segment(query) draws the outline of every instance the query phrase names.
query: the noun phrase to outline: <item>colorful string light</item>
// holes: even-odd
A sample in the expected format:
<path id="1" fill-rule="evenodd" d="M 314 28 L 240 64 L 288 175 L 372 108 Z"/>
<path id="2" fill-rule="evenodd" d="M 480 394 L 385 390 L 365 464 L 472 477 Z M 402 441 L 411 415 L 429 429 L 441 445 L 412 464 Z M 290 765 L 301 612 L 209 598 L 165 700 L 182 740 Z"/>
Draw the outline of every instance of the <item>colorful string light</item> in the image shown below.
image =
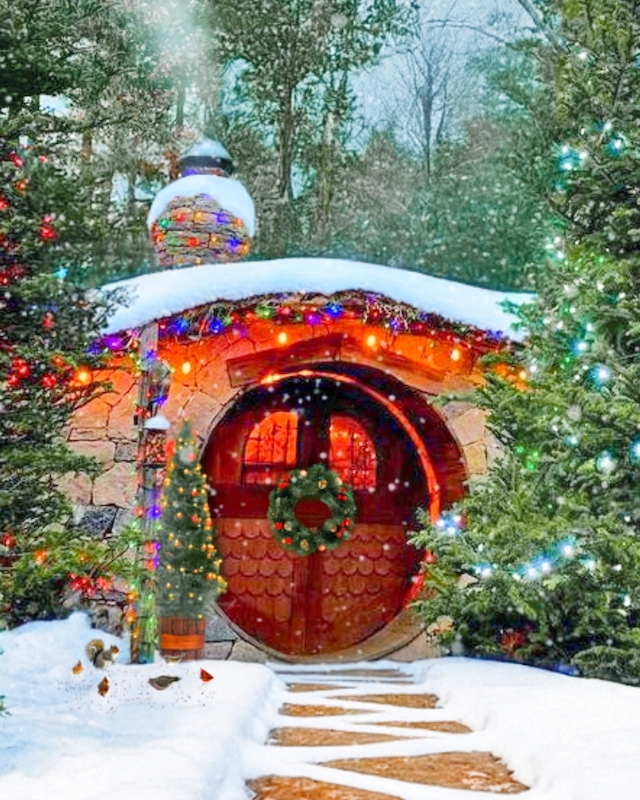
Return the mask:
<path id="1" fill-rule="evenodd" d="M 422 312 L 410 306 L 380 295 L 355 291 L 337 293 L 329 297 L 307 294 L 275 294 L 263 295 L 236 302 L 216 302 L 185 311 L 177 315 L 160 319 L 158 325 L 160 339 L 190 339 L 229 333 L 246 336 L 247 325 L 257 320 L 271 320 L 276 324 L 298 324 L 316 326 L 323 325 L 329 328 L 338 320 L 352 320 L 379 327 L 392 335 L 434 335 L 452 345 L 451 360 L 460 360 L 464 346 L 471 346 L 478 350 L 488 352 L 504 348 L 507 343 L 502 332 L 482 330 L 467 324 L 454 322 L 434 313 Z M 95 348 L 117 353 L 137 350 L 140 336 L 139 330 L 132 329 L 103 337 Z"/>

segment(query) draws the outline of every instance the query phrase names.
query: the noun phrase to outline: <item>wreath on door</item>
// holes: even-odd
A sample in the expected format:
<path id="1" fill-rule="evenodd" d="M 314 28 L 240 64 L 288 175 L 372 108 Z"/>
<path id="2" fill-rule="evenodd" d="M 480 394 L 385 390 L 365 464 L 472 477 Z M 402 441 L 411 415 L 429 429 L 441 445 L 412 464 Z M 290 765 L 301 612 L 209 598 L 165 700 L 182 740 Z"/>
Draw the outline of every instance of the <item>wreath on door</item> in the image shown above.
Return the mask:
<path id="1" fill-rule="evenodd" d="M 315 464 L 307 470 L 297 468 L 280 480 L 278 486 L 270 493 L 269 500 L 268 518 L 276 540 L 287 550 L 303 555 L 309 555 L 317 551 L 322 552 L 328 549 L 334 549 L 342 543 L 350 538 L 355 523 L 356 505 L 351 490 L 345 486 L 338 475 L 321 464 Z M 317 528 L 308 528 L 295 517 L 295 507 L 302 499 L 319 499 L 331 510 L 331 516 Z"/>

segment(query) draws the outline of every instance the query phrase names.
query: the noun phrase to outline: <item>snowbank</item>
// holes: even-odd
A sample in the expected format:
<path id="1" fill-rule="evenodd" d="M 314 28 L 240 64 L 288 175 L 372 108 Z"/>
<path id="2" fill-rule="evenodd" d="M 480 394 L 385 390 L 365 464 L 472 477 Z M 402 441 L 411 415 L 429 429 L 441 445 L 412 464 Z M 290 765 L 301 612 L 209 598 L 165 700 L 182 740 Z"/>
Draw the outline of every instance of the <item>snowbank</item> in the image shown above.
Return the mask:
<path id="1" fill-rule="evenodd" d="M 383 792 L 376 777 L 330 769 L 318 762 L 345 757 L 345 747 L 293 748 L 265 746 L 269 729 L 285 724 L 379 733 L 391 730 L 372 723 L 422 718 L 423 710 L 373 705 L 367 717 L 301 718 L 277 716 L 282 702 L 318 702 L 319 693 L 286 695 L 283 684 L 269 667 L 244 663 L 204 661 L 168 666 L 159 656 L 155 665 L 127 665 L 127 653 L 107 673 L 92 668 L 84 655 L 84 645 L 96 635 L 125 649 L 121 641 L 91 629 L 86 616 L 78 612 L 65 621 L 33 623 L 0 635 L 0 693 L 5 695 L 10 716 L 0 718 L 0 797 L 4 800 L 111 800 L 115 797 L 157 800 L 246 800 L 245 780 L 267 774 L 300 775 Z M 530 786 L 526 800 L 636 800 L 640 795 L 640 760 L 636 757 L 640 738 L 640 689 L 601 681 L 573 678 L 517 665 L 461 658 L 449 658 L 398 665 L 386 661 L 353 666 L 397 667 L 418 681 L 400 691 L 437 694 L 440 707 L 428 712 L 430 719 L 462 721 L 474 731 L 462 736 L 402 729 L 401 740 L 348 747 L 348 757 L 414 755 L 455 750 L 489 751 L 504 760 L 517 779 Z M 403 800 L 459 800 L 496 796 L 480 792 L 472 793 L 383 779 L 385 790 Z M 344 696 L 388 691 L 388 685 L 362 677 L 360 686 L 331 691 L 325 703 L 358 707 Z M 318 682 L 318 666 L 279 665 L 272 665 L 288 680 Z M 154 690 L 146 681 L 161 674 L 181 676 L 181 680 L 163 691 Z M 97 684 L 106 673 L 111 689 L 105 697 L 98 695 Z M 201 666 L 216 677 L 207 684 L 199 680 Z M 79 658 L 85 666 L 80 676 L 71 673 Z M 324 680 L 331 682 L 331 669 L 323 664 Z"/>
<path id="2" fill-rule="evenodd" d="M 106 334 L 139 327 L 149 322 L 205 304 L 221 300 L 234 301 L 270 293 L 318 293 L 326 295 L 341 291 L 358 290 L 383 295 L 427 313 L 434 313 L 452 321 L 472 325 L 481 329 L 502 332 L 515 341 L 524 338 L 524 333 L 512 330 L 514 318 L 499 305 L 506 301 L 520 304 L 531 299 L 532 295 L 524 293 L 505 293 L 471 286 L 400 269 L 346 260 L 315 258 L 290 258 L 228 265 L 213 264 L 149 274 L 105 285 L 104 290 L 123 289 L 126 305 L 119 306 L 109 321 Z"/>
<path id="3" fill-rule="evenodd" d="M 122 651 L 119 662 L 105 672 L 92 667 L 83 653 L 86 642 L 97 636 L 124 649 L 124 642 L 91 628 L 85 614 L 77 613 L 64 621 L 31 623 L 10 632 L 0 633 L 0 690 L 11 716 L 0 717 L 0 797 L 6 800 L 113 800 L 117 797 L 160 800 L 246 800 L 244 751 L 246 743 L 265 741 L 272 718 L 282 701 L 283 686 L 270 670 L 260 665 L 206 661 L 167 666 L 160 656 L 153 665 L 127 665 L 128 653 Z M 163 691 L 154 690 L 146 681 L 161 674 L 181 676 L 181 680 Z M 111 685 L 107 696 L 100 696 L 96 687 L 106 674 Z M 205 684 L 200 679 L 201 665 L 215 677 Z M 79 676 L 71 672 L 79 659 L 85 667 Z"/>
<path id="4" fill-rule="evenodd" d="M 532 787 L 532 791 L 522 796 L 536 800 L 637 800 L 640 796 L 640 760 L 637 755 L 640 738 L 640 689 L 604 681 L 571 677 L 519 665 L 458 658 L 447 658 L 435 661 L 423 661 L 412 665 L 413 674 L 436 694 L 453 716 L 477 731 L 485 731 L 488 747 L 506 761 L 519 780 Z"/>

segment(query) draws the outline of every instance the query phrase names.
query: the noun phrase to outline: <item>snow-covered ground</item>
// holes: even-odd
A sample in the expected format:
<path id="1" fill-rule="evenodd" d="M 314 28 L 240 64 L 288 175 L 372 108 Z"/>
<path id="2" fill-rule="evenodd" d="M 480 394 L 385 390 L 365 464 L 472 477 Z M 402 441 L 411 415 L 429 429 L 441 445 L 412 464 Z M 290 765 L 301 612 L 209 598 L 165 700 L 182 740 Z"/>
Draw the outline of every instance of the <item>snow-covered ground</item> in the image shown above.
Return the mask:
<path id="1" fill-rule="evenodd" d="M 247 800 L 244 780 L 268 773 L 319 775 L 325 768 L 306 763 L 298 748 L 264 747 L 269 729 L 285 724 L 321 724 L 320 720 L 278 717 L 277 710 L 284 701 L 306 702 L 310 695 L 286 695 L 285 685 L 271 668 L 260 665 L 211 661 L 166 665 L 159 656 L 155 665 L 127 665 L 126 643 L 91 629 L 86 616 L 78 612 L 65 621 L 33 623 L 0 635 L 0 688 L 11 716 L 0 717 L 0 799 L 5 800 L 112 800 L 117 797 L 148 800 Z M 450 749 L 484 749 L 500 756 L 515 773 L 515 777 L 533 788 L 524 795 L 532 800 L 636 800 L 640 795 L 640 690 L 595 680 L 579 679 L 503 663 L 451 658 L 401 665 L 378 661 L 374 667 L 392 666 L 414 676 L 417 685 L 405 687 L 408 692 L 434 692 L 442 702 L 436 718 L 462 721 L 476 733 L 457 737 Z M 95 636 L 121 647 L 121 661 L 105 673 L 90 666 L 84 654 L 84 645 Z M 372 745 L 389 754 L 444 752 L 442 735 Z M 430 800 L 493 797 L 484 793 L 415 786 L 403 797 Z M 181 680 L 163 691 L 154 690 L 147 679 L 162 674 L 181 676 Z M 375 788 L 377 778 L 341 773 L 345 782 Z M 345 748 L 322 748 L 322 760 L 345 756 Z M 413 718 L 414 709 L 393 708 L 393 719 Z M 96 688 L 106 673 L 110 683 L 109 693 L 101 697 Z M 354 718 L 331 721 L 331 727 L 349 729 Z M 380 708 L 377 716 L 368 715 L 367 721 L 390 719 L 388 709 Z M 199 680 L 202 666 L 215 676 L 208 684 Z M 360 692 L 380 691 L 380 686 L 366 681 Z M 85 667 L 78 676 L 71 671 L 79 659 Z M 278 674 L 283 677 L 294 667 L 278 665 Z M 359 746 L 349 747 L 349 756 L 359 757 Z M 294 669 L 312 674 L 317 665 Z"/>
<path id="2" fill-rule="evenodd" d="M 65 621 L 32 623 L 0 635 L 0 692 L 11 715 L 0 718 L 0 799 L 7 800 L 192 800 L 245 800 L 244 780 L 247 745 L 264 741 L 283 696 L 283 686 L 269 669 L 259 665 L 224 662 L 193 662 L 169 666 L 159 657 L 154 665 L 127 665 L 126 645 L 113 637 L 90 628 L 87 616 L 78 612 Z M 85 644 L 96 636 L 121 648 L 121 661 L 105 672 L 90 666 L 84 652 Z M 160 692 L 149 686 L 148 678 L 164 674 L 181 676 L 181 681 Z M 96 688 L 106 674 L 111 685 L 107 694 L 101 697 Z M 208 669 L 215 679 L 204 684 L 200 679 L 200 666 Z M 85 665 L 79 676 L 71 672 L 78 659 Z"/>

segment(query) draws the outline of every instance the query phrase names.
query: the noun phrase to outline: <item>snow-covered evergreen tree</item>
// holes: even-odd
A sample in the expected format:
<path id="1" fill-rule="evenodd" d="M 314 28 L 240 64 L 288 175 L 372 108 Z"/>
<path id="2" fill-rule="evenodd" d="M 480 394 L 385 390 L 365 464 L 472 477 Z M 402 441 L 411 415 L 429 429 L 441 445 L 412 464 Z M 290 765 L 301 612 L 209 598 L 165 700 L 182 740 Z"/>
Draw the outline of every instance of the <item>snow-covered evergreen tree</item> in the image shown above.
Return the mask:
<path id="1" fill-rule="evenodd" d="M 416 537 L 416 541 L 436 554 L 429 580 L 437 593 L 419 608 L 428 621 L 445 612 L 454 618 L 461 645 L 483 653 L 508 655 L 540 665 L 569 665 L 582 674 L 640 683 L 640 324 L 640 211 L 637 188 L 640 183 L 640 138 L 637 127 L 637 98 L 640 92 L 640 25 L 634 3 L 623 0 L 600 0 L 598 16 L 590 13 L 591 2 L 549 2 L 561 19 L 558 43 L 540 49 L 545 59 L 556 67 L 551 125 L 564 132 L 555 147 L 556 183 L 549 190 L 553 205 L 564 221 L 564 234 L 551 245 L 549 263 L 539 276 L 537 302 L 519 312 L 528 334 L 527 344 L 508 358 L 509 370 L 502 365 L 478 394 L 478 402 L 489 411 L 489 425 L 505 449 L 486 481 L 474 487 L 466 500 Z"/>
<path id="2" fill-rule="evenodd" d="M 67 473 L 87 472 L 94 475 L 100 469 L 93 460 L 75 455 L 64 443 L 63 428 L 75 410 L 102 389 L 93 372 L 102 363 L 100 355 L 89 350 L 106 320 L 109 307 L 56 274 L 65 253 L 66 216 L 56 208 L 67 182 L 45 155 L 2 139 L 0 143 L 0 462 L 0 604 L 4 624 L 15 624 L 29 619 L 54 617 L 62 613 L 61 599 L 67 589 L 90 593 L 108 588 L 119 553 L 71 524 L 71 505 L 59 487 L 59 479 Z"/>

